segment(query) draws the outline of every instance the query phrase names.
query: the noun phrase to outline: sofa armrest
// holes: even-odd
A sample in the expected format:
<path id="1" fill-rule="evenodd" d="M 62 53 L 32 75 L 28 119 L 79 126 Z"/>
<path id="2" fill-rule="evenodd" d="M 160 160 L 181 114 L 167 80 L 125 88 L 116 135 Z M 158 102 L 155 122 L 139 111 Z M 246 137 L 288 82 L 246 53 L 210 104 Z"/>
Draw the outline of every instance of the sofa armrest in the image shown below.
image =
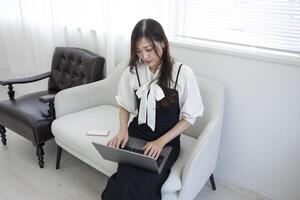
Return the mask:
<path id="1" fill-rule="evenodd" d="M 194 149 L 186 163 L 183 170 L 181 180 L 182 178 L 182 188 L 179 194 L 179 200 L 189 199 L 193 199 L 198 194 L 201 189 L 205 184 L 214 170 L 216 166 L 217 159 L 220 140 L 220 128 L 221 124 L 218 119 L 213 119 L 215 120 L 210 121 L 197 140 Z"/>
<path id="2" fill-rule="evenodd" d="M 63 90 L 56 94 L 54 104 L 55 102 L 56 118 L 75 112 L 101 105 L 113 105 L 117 107 L 119 106 L 115 98 L 117 94 L 118 87 L 118 83 L 121 75 L 127 65 L 127 62 L 122 62 L 118 64 L 110 75 L 110 76 L 105 79 L 95 82 L 75 87 Z"/>

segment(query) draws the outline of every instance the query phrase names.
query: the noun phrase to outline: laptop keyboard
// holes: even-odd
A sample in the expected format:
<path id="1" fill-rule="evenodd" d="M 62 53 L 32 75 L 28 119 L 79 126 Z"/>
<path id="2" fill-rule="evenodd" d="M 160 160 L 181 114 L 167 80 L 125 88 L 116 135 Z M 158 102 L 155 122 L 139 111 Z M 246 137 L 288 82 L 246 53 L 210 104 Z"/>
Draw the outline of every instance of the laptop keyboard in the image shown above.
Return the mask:
<path id="1" fill-rule="evenodd" d="M 140 154 L 144 154 L 144 150 L 134 148 L 126 146 L 122 149 L 129 151 Z"/>
<path id="2" fill-rule="evenodd" d="M 134 148 L 126 146 L 122 149 L 125 150 L 130 151 L 136 153 L 144 155 L 142 154 L 144 154 L 144 150 Z M 159 168 L 160 166 L 160 165 L 162 162 L 164 158 L 164 156 L 160 155 L 156 161 L 158 166 Z"/>

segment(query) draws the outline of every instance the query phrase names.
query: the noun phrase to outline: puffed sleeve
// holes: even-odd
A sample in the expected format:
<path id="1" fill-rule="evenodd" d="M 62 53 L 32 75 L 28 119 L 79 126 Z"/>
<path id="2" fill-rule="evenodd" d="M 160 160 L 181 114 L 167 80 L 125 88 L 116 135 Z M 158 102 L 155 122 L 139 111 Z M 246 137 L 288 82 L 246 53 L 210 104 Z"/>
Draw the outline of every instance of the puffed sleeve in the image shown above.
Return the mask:
<path id="1" fill-rule="evenodd" d="M 118 93 L 116 97 L 116 99 L 119 105 L 126 109 L 129 112 L 133 114 L 136 114 L 137 109 L 136 106 L 136 99 L 134 91 L 134 74 L 132 74 L 129 70 L 129 68 L 127 68 L 123 73 L 119 82 L 118 89 Z"/>
<path id="2" fill-rule="evenodd" d="M 193 71 L 190 67 L 186 66 L 182 66 L 181 72 L 180 72 L 179 76 L 181 76 L 181 86 L 182 86 L 180 98 L 180 103 L 181 107 L 180 114 L 180 119 L 184 119 L 188 121 L 191 124 L 193 124 L 198 116 L 202 116 L 203 115 L 204 107 L 201 96 L 196 77 Z"/>

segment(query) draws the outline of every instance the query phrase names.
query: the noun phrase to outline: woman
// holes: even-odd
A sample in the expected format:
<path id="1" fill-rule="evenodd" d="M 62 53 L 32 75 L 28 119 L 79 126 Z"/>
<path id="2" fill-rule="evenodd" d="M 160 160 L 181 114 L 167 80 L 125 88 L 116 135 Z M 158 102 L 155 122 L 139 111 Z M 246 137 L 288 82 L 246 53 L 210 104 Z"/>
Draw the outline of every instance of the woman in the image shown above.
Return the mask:
<path id="1" fill-rule="evenodd" d="M 172 146 L 172 151 L 163 169 L 159 175 L 155 173 L 129 165 L 119 164 L 117 172 L 109 178 L 107 185 L 102 195 L 102 200 L 156 200 L 161 199 L 161 187 L 168 177 L 172 166 L 178 157 L 180 150 L 180 134 L 195 122 L 196 117 L 202 115 L 203 111 L 203 106 L 196 78 L 191 68 L 174 61 L 170 55 L 169 44 L 163 29 L 161 25 L 156 21 L 152 19 L 143 19 L 137 23 L 132 32 L 131 39 L 131 55 L 129 66 L 122 75 L 119 85 L 119 90 L 116 98 L 120 106 L 119 119 L 120 117 L 120 125 L 119 132 L 113 139 L 108 142 L 109 146 L 117 148 L 124 147 L 127 141 L 129 136 L 140 138 L 149 142 L 144 147 L 144 154 L 157 159 L 163 147 L 166 145 Z M 137 114 L 128 127 L 129 113 Z"/>

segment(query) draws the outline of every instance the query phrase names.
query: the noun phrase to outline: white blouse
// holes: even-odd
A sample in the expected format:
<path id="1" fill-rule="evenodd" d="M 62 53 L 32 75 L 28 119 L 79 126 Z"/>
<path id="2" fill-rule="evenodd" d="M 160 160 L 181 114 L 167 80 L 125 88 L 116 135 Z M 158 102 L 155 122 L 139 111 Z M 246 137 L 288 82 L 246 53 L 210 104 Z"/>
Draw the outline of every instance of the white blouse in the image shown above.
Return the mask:
<path id="1" fill-rule="evenodd" d="M 137 66 L 141 87 L 139 85 L 135 69 L 133 69 L 131 73 L 129 67 L 124 71 L 119 82 L 118 94 L 116 97 L 118 104 L 132 114 L 136 115 L 138 110 L 137 108 L 136 101 L 135 90 L 137 90 L 136 94 L 141 101 L 140 102 L 138 124 L 148 123 L 147 124 L 154 132 L 155 126 L 155 114 L 156 102 L 164 98 L 165 96 L 163 91 L 156 81 L 151 81 L 157 77 L 160 69 L 158 69 L 154 75 L 147 66 L 143 64 Z M 182 65 L 178 78 L 176 89 L 178 92 L 179 97 L 180 115 L 179 120 L 184 119 L 191 124 L 193 124 L 198 116 L 202 116 L 204 109 L 197 80 L 192 69 L 186 65 Z M 176 62 L 173 66 L 172 77 L 173 82 L 171 84 L 171 88 L 174 88 L 177 75 L 180 63 Z"/>

